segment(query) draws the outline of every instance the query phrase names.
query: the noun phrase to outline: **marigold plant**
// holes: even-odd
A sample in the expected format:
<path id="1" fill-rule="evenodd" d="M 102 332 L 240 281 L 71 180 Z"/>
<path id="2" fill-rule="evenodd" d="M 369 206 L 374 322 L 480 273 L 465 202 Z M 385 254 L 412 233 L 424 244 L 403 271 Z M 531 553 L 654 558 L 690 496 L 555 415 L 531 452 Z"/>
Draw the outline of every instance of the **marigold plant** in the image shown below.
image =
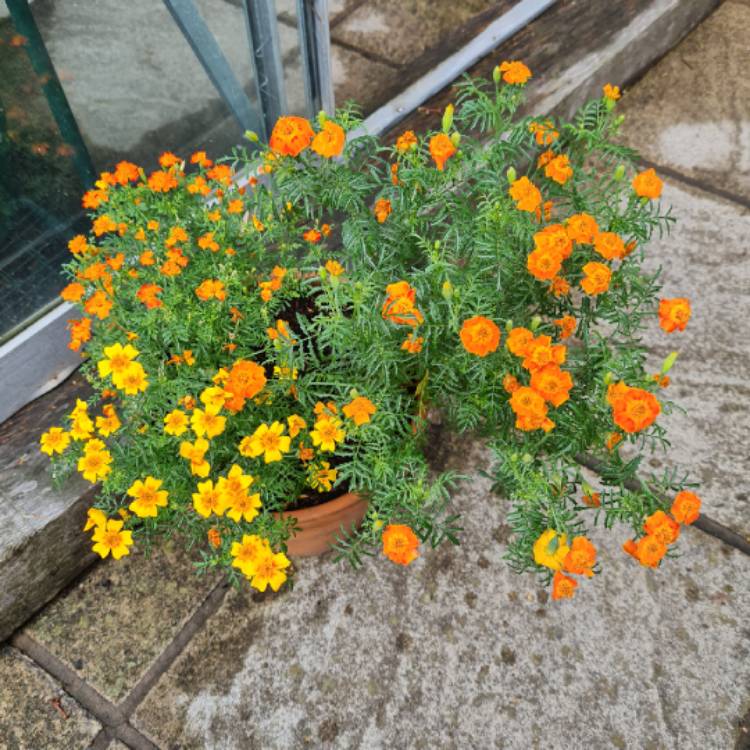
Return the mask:
<path id="1" fill-rule="evenodd" d="M 123 161 L 83 197 L 92 214 L 92 233 L 71 238 L 66 298 L 84 312 L 70 323 L 71 347 L 84 355 L 83 370 L 96 392 L 40 440 L 59 474 L 74 470 L 102 486 L 86 525 L 100 554 L 119 557 L 159 536 L 179 534 L 202 552 L 201 568 L 223 567 L 260 590 L 280 588 L 292 570 L 285 546 L 294 529 L 293 510 L 348 490 L 360 493 L 370 503 L 362 528 L 342 530 L 337 553 L 357 565 L 364 555 L 380 553 L 405 566 L 423 554 L 419 546 L 458 540 L 458 525 L 447 504 L 454 474 L 431 475 L 423 451 L 428 409 L 441 413 L 448 428 L 485 436 L 493 453 L 496 488 L 513 503 L 508 560 L 516 571 L 537 571 L 556 599 L 569 598 L 606 563 L 588 537 L 592 525 L 630 524 L 634 536 L 622 548 L 645 566 L 656 567 L 678 539 L 680 525 L 695 522 L 701 504 L 684 477 L 668 471 L 634 490 L 632 481 L 645 455 L 668 445 L 659 417 L 674 408 L 666 391 L 672 356 L 655 376 L 648 371 L 642 331 L 656 321 L 667 335 L 679 336 L 691 317 L 688 299 L 659 299 L 658 275 L 642 270 L 647 241 L 674 221 L 659 203 L 662 185 L 654 171 L 638 172 L 636 153 L 614 142 L 620 122 L 614 111 L 620 90 L 609 85 L 570 122 L 517 114 L 531 70 L 517 60 L 498 65 L 491 81 L 465 80 L 438 131 L 421 136 L 407 130 L 390 147 L 369 136 L 346 137 L 360 122 L 350 107 L 314 123 L 299 117 L 280 118 L 266 150 L 215 162 L 202 151 L 183 157 L 166 152 L 152 174 Z M 596 492 L 584 479 L 579 461 L 584 454 L 598 455 L 603 468 Z"/>

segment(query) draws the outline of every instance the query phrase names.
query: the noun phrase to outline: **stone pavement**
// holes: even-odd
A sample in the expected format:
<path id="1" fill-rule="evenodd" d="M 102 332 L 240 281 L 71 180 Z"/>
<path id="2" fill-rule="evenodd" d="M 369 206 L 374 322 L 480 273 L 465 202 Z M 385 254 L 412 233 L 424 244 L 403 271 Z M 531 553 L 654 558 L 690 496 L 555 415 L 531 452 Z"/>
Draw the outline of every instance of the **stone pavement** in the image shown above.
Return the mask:
<path id="1" fill-rule="evenodd" d="M 407 570 L 374 559 L 356 574 L 326 558 L 300 561 L 295 590 L 267 596 L 229 590 L 222 582 L 194 578 L 188 558 L 173 548 L 98 565 L 38 615 L 0 653 L 0 736 L 9 748 L 213 748 L 223 750 L 310 748 L 649 748 L 671 750 L 750 749 L 750 557 L 696 529 L 685 529 L 679 542 L 680 560 L 669 560 L 659 571 L 646 571 L 620 552 L 624 529 L 596 538 L 604 573 L 581 586 L 573 602 L 552 603 L 531 577 L 514 575 L 502 561 L 506 506 L 480 477 L 464 485 L 453 501 L 464 526 L 461 546 L 428 550 Z M 673 204 L 678 223 L 671 236 L 651 246 L 652 262 L 663 267 L 667 294 L 691 296 L 695 314 L 685 334 L 651 336 L 654 368 L 671 348 L 681 349 L 671 388 L 689 413 L 669 415 L 673 448 L 654 462 L 686 464 L 702 482 L 706 512 L 744 535 L 750 534 L 747 437 L 750 433 L 750 393 L 746 380 L 750 344 L 743 332 L 750 313 L 750 270 L 746 245 L 750 183 L 746 144 L 750 105 L 743 65 L 750 43 L 750 3 L 729 0 L 624 96 L 625 136 L 667 179 L 664 201 Z M 441 443 L 436 463 L 468 471 L 487 465 L 483 447 L 454 437 Z M 664 139 L 654 122 L 672 129 L 672 138 Z"/>

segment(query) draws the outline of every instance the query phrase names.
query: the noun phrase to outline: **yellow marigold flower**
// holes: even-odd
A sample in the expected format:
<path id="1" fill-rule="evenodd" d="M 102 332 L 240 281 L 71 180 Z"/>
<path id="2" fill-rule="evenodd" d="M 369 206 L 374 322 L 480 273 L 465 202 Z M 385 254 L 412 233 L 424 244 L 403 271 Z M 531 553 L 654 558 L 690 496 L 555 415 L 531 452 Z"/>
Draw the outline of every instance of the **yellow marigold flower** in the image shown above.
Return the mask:
<path id="1" fill-rule="evenodd" d="M 171 435 L 178 436 L 184 433 L 187 429 L 189 420 L 186 414 L 182 411 L 178 409 L 174 409 L 164 417 L 164 432 Z"/>
<path id="2" fill-rule="evenodd" d="M 105 478 L 110 473 L 111 469 L 112 455 L 104 448 L 104 444 L 98 440 L 91 440 L 85 445 L 83 455 L 78 459 L 77 467 L 85 479 L 93 483 Z"/>
<path id="3" fill-rule="evenodd" d="M 133 361 L 123 372 L 117 373 L 113 373 L 112 380 L 116 387 L 122 390 L 128 395 L 133 395 L 146 390 L 148 386 L 148 382 L 144 368 L 139 362 Z"/>
<path id="4" fill-rule="evenodd" d="M 314 446 L 318 447 L 323 451 L 333 452 L 336 448 L 336 444 L 344 441 L 346 436 L 345 432 L 341 427 L 341 421 L 335 418 L 331 417 L 317 420 L 314 426 L 314 430 L 309 433 Z"/>
<path id="5" fill-rule="evenodd" d="M 337 277 L 343 274 L 345 269 L 338 261 L 330 259 L 325 263 L 325 268 L 331 276 Z"/>
<path id="6" fill-rule="evenodd" d="M 265 228 L 264 224 L 259 220 L 257 216 L 253 214 L 251 218 L 254 228 L 259 232 L 264 232 Z"/>
<path id="7" fill-rule="evenodd" d="M 91 436 L 94 430 L 94 424 L 90 418 L 86 413 L 81 413 L 74 417 L 71 423 L 70 432 L 71 437 L 75 440 L 88 440 Z"/>
<path id="8" fill-rule="evenodd" d="M 375 415 L 376 407 L 367 397 L 360 396 L 355 398 L 349 403 L 342 407 L 342 411 L 345 416 L 353 420 L 356 426 L 360 426 L 371 421 L 371 415 Z"/>
<path id="9" fill-rule="evenodd" d="M 306 429 L 307 425 L 305 420 L 301 417 L 295 414 L 288 416 L 287 420 L 290 438 L 293 438 L 297 436 L 301 430 Z"/>
<path id="10" fill-rule="evenodd" d="M 309 482 L 311 487 L 321 492 L 330 491 L 337 477 L 337 469 L 330 469 L 330 462 L 322 461 L 320 467 L 311 467 Z"/>
<path id="11" fill-rule="evenodd" d="M 187 441 L 183 441 L 180 445 L 180 456 L 190 461 L 190 466 L 192 474 L 202 477 L 207 476 L 210 470 L 210 464 L 205 459 L 205 454 L 209 447 L 208 441 L 202 438 L 197 438 L 194 443 Z"/>
<path id="12" fill-rule="evenodd" d="M 96 526 L 92 539 L 95 542 L 92 549 L 104 559 L 111 553 L 114 559 L 118 559 L 130 553 L 129 548 L 133 543 L 131 530 L 123 530 L 124 521 L 120 520 L 111 519 L 106 522 L 106 525 Z"/>
<path id="13" fill-rule="evenodd" d="M 218 516 L 223 515 L 227 506 L 226 501 L 223 495 L 219 490 L 218 485 L 214 486 L 213 480 L 198 483 L 198 492 L 192 494 L 193 501 L 193 505 L 197 513 L 206 518 L 213 512 Z"/>
<path id="14" fill-rule="evenodd" d="M 243 456 L 252 457 L 257 457 L 263 454 L 265 463 L 280 461 L 285 453 L 290 450 L 291 437 L 283 435 L 285 427 L 281 422 L 274 421 L 270 426 L 264 423 L 257 428 L 252 436 L 243 439 L 239 447 L 240 452 Z"/>
<path id="15" fill-rule="evenodd" d="M 202 437 L 205 435 L 209 440 L 219 435 L 224 431 L 226 423 L 226 417 L 218 415 L 220 407 L 207 407 L 205 411 L 196 408 L 191 416 L 191 426 L 193 430 L 198 437 Z"/>
<path id="16" fill-rule="evenodd" d="M 100 526 L 106 526 L 107 518 L 103 511 L 93 507 L 88 509 L 87 514 L 87 521 L 83 528 L 84 533 L 92 528 Z"/>
<path id="17" fill-rule="evenodd" d="M 225 403 L 231 396 L 224 388 L 216 386 L 206 388 L 202 391 L 199 397 L 200 401 L 205 405 L 207 409 L 214 409 L 218 410 L 223 407 Z"/>
<path id="18" fill-rule="evenodd" d="M 112 375 L 124 373 L 139 353 L 137 349 L 128 343 L 124 346 L 118 342 L 112 345 L 104 348 L 105 359 L 100 360 L 97 364 L 99 375 L 102 379 L 112 374 Z"/>
<path id="19" fill-rule="evenodd" d="M 250 495 L 247 490 L 254 481 L 253 477 L 244 473 L 239 465 L 233 464 L 226 477 L 218 478 L 217 489 L 222 495 L 225 503 L 228 508 L 227 515 L 238 523 L 242 518 L 247 522 L 252 521 L 258 514 L 258 510 L 261 506 L 260 493 Z"/>
<path id="20" fill-rule="evenodd" d="M 287 576 L 284 571 L 291 563 L 284 553 L 273 553 L 269 551 L 259 557 L 255 563 L 255 570 L 250 582 L 252 586 L 262 592 L 264 592 L 269 584 L 273 591 L 278 591 L 282 584 L 287 580 Z"/>
<path id="21" fill-rule="evenodd" d="M 570 548 L 567 544 L 567 536 L 563 534 L 562 535 L 553 529 L 547 529 L 540 536 L 533 545 L 533 553 L 535 562 L 539 565 L 550 568 L 552 570 L 561 570 L 565 558 L 570 550 Z"/>
<path id="22" fill-rule="evenodd" d="M 129 504 L 129 509 L 139 517 L 156 517 L 158 512 L 158 507 L 166 507 L 168 500 L 168 492 L 160 489 L 163 482 L 149 475 L 143 480 L 138 480 L 131 485 L 126 493 L 135 499 Z"/>
<path id="23" fill-rule="evenodd" d="M 61 427 L 51 427 L 48 431 L 42 434 L 40 441 L 41 451 L 51 456 L 55 453 L 62 453 L 68 446 L 70 442 L 70 434 Z"/>
<path id="24" fill-rule="evenodd" d="M 121 422 L 112 404 L 105 404 L 102 408 L 102 416 L 96 416 L 96 426 L 99 433 L 105 437 L 107 437 L 118 430 L 121 426 Z"/>
<path id="25" fill-rule="evenodd" d="M 249 577 L 255 574 L 256 566 L 258 561 L 267 554 L 271 554 L 271 549 L 268 540 L 255 534 L 251 535 L 244 534 L 242 538 L 241 542 L 233 542 L 231 548 L 230 553 L 233 558 L 232 566 L 239 568 L 242 573 Z"/>

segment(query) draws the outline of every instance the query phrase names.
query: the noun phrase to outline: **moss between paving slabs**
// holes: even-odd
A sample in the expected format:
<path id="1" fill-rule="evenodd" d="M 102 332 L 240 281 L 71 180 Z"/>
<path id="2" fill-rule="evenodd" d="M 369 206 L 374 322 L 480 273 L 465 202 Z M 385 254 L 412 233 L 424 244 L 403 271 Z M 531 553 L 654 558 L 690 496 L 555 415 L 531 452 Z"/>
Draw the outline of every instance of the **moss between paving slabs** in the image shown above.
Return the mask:
<path id="1" fill-rule="evenodd" d="M 149 559 L 140 551 L 118 561 L 108 560 L 101 563 L 43 611 L 26 627 L 25 632 L 59 658 L 109 700 L 117 704 L 124 698 L 204 599 L 209 590 L 218 579 L 196 575 L 189 557 L 174 543 L 154 551 Z"/>
<path id="2" fill-rule="evenodd" d="M 9 647 L 2 647 L 0 651 L 0 746 L 7 750 L 50 750 L 54 748 L 86 748 L 102 727 L 85 711 L 66 693 L 57 682 L 18 651 Z"/>

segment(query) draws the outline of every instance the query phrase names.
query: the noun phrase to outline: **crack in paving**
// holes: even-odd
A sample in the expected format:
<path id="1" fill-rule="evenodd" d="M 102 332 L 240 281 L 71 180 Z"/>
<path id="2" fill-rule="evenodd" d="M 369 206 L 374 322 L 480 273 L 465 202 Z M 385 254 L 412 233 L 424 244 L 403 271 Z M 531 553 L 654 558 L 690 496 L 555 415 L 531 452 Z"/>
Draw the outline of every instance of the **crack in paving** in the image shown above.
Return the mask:
<path id="1" fill-rule="evenodd" d="M 90 750 L 105 750 L 114 738 L 125 743 L 134 750 L 161 750 L 129 722 L 133 714 L 158 680 L 171 666 L 192 639 L 219 608 L 223 601 L 229 588 L 229 583 L 222 579 L 210 591 L 199 607 L 194 612 L 168 645 L 152 663 L 143 676 L 120 704 L 116 705 L 103 696 L 63 662 L 25 632 L 19 632 L 11 639 L 10 643 L 61 684 L 65 691 L 103 725 L 90 746 Z"/>

